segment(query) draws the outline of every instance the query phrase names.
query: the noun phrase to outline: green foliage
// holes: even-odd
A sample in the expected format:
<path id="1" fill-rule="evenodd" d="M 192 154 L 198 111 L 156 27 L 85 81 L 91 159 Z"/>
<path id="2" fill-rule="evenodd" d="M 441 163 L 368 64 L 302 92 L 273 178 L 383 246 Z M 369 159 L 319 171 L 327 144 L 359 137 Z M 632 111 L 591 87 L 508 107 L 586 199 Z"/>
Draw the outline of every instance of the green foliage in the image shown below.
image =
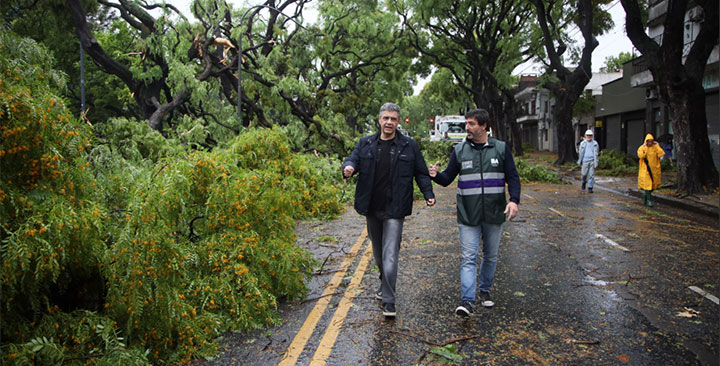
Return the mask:
<path id="1" fill-rule="evenodd" d="M 95 353 L 100 364 L 109 364 L 128 355 L 114 331 L 112 319 L 97 319 L 93 322 L 106 328 L 108 333 L 92 334 L 85 332 L 84 317 L 74 308 L 98 309 L 102 308 L 102 279 L 99 275 L 106 247 L 104 229 L 108 213 L 100 203 L 99 189 L 84 155 L 92 140 L 88 126 L 72 119 L 57 94 L 62 79 L 51 67 L 52 62 L 46 50 L 29 40 L 17 38 L 8 32 L 0 32 L 0 148 L 0 171 L 4 172 L 0 184 L 0 245 L 2 292 L 0 314 L 3 364 L 47 364 L 58 363 L 81 364 L 74 357 Z M 142 362 L 142 354 L 135 358 Z"/>
<path id="2" fill-rule="evenodd" d="M 623 64 L 631 60 L 635 57 L 629 52 L 621 52 L 616 56 L 609 56 L 605 58 L 605 62 L 604 67 L 601 68 L 601 71 L 608 72 L 617 72 L 622 71 Z"/>
<path id="3" fill-rule="evenodd" d="M 294 219 L 307 217 L 332 217 L 342 211 L 339 162 L 317 155 L 292 154 L 282 130 L 249 130 L 235 137 L 227 146 L 209 152 L 179 149 L 175 139 L 167 139 L 140 122 L 116 118 L 96 127 L 99 138 L 93 136 L 88 124 L 72 119 L 57 95 L 47 52 L 33 43 L 2 33 L 0 40 L 0 165 L 0 222 L 2 299 L 0 305 L 1 357 L 3 365 L 56 364 L 144 365 L 150 363 L 176 363 L 215 352 L 214 340 L 222 331 L 263 326 L 275 322 L 277 299 L 303 296 L 306 278 L 314 266 L 310 254 L 295 245 Z"/>
<path id="4" fill-rule="evenodd" d="M 527 154 L 528 153 L 536 152 L 536 150 L 530 142 L 523 142 L 522 145 L 523 152 Z"/>
<path id="5" fill-rule="evenodd" d="M 580 95 L 577 101 L 573 107 L 573 116 L 577 117 L 588 116 L 588 115 L 592 116 L 595 109 L 596 101 L 590 94 L 585 93 Z"/>
<path id="6" fill-rule="evenodd" d="M 660 162 L 661 167 L 661 171 L 664 172 L 676 171 L 677 169 L 677 165 L 672 162 L 670 161 L 672 160 L 665 158 L 667 159 L 661 159 Z"/>
<path id="7" fill-rule="evenodd" d="M 453 363 L 461 363 L 466 356 L 460 353 L 457 348 L 454 344 L 449 344 L 442 347 L 438 346 L 431 349 L 430 353 L 435 357 L 431 358 L 442 364 L 448 363 L 449 360 Z"/>
<path id="8" fill-rule="evenodd" d="M 599 156 L 598 167 L 595 173 L 600 176 L 629 176 L 637 174 L 638 166 L 634 160 L 624 153 L 607 149 L 600 152 Z"/>
<path id="9" fill-rule="evenodd" d="M 441 170 L 448 164 L 450 156 L 453 150 L 454 143 L 450 141 L 431 141 L 425 140 L 423 141 L 417 141 L 420 147 L 420 149 L 428 165 L 433 164 L 436 162 L 440 162 Z"/>
<path id="10" fill-rule="evenodd" d="M 556 172 L 550 169 L 545 164 L 534 164 L 526 162 L 524 159 L 517 158 L 515 161 L 520 178 L 522 182 L 547 183 L 563 184 L 568 183 L 566 180 L 560 178 Z"/>

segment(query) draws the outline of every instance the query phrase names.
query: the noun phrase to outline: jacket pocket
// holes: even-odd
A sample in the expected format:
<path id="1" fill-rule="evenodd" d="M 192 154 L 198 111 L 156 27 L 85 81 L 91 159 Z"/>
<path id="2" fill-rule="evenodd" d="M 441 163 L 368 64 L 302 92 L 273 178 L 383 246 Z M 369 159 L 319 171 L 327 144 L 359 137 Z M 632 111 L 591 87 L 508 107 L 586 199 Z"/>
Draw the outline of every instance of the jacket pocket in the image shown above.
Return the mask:
<path id="1" fill-rule="evenodd" d="M 414 170 L 414 157 L 410 155 L 406 154 L 402 154 L 398 156 L 397 168 L 400 177 L 412 177 Z"/>
<path id="2" fill-rule="evenodd" d="M 360 169 L 363 173 L 369 173 L 375 162 L 374 156 L 369 152 L 366 151 L 361 154 L 360 155 L 359 163 Z"/>

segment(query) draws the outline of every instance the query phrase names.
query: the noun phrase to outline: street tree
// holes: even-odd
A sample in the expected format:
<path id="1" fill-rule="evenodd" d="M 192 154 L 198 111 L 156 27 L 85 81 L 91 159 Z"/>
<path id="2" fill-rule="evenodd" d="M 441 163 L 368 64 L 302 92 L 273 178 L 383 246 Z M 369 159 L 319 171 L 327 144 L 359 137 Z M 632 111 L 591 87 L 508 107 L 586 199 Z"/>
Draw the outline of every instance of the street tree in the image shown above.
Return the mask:
<path id="1" fill-rule="evenodd" d="M 322 113 L 324 119 L 332 119 L 339 115 L 344 117 L 345 127 L 357 132 L 365 133 L 369 129 L 373 129 L 376 122 L 377 110 L 382 103 L 390 101 L 400 104 L 403 97 L 408 96 L 412 93 L 412 78 L 408 71 L 417 53 L 408 43 L 397 15 L 391 12 L 381 3 L 358 0 L 324 0 L 319 3 L 320 18 L 319 31 L 315 54 L 314 68 L 308 67 L 311 74 L 309 89 L 317 91 L 317 104 L 327 106 Z"/>
<path id="2" fill-rule="evenodd" d="M 66 14 L 66 7 L 64 1 L 51 1 L 39 3 L 25 0 L 7 0 L 0 3 L 0 17 L 5 24 L 11 24 L 11 30 L 18 35 L 31 38 L 44 45 L 52 52 L 55 69 L 64 71 L 67 75 L 67 88 L 62 91 L 67 103 L 68 108 L 76 115 L 80 115 L 81 103 L 80 50 L 71 20 Z M 84 61 L 85 103 L 86 117 L 92 121 L 103 121 L 113 117 L 140 118 L 136 111 L 130 90 L 117 78 L 102 71 L 86 56 Z M 132 58 L 126 45 L 132 44 L 131 35 L 123 21 L 118 21 L 118 15 L 101 6 L 88 7 L 93 19 L 92 27 L 99 40 L 110 53 L 122 54 Z"/>
<path id="3" fill-rule="evenodd" d="M 621 52 L 616 56 L 609 56 L 605 58 L 605 65 L 599 69 L 602 72 L 606 72 L 611 73 L 615 72 L 619 72 L 623 69 L 623 64 L 631 60 L 635 57 L 632 53 L 628 52 Z"/>
<path id="4" fill-rule="evenodd" d="M 224 38 L 233 40 L 240 35 L 243 40 L 242 46 L 243 93 L 242 98 L 243 124 L 269 127 L 273 125 L 290 126 L 296 149 L 343 153 L 350 147 L 352 134 L 367 130 L 367 123 L 382 102 L 395 99 L 412 89 L 406 73 L 415 52 L 404 44 L 396 15 L 384 10 L 382 4 L 354 1 L 323 0 L 318 4 L 319 16 L 316 24 L 297 29 L 284 38 L 281 30 L 290 22 L 281 14 L 293 14 L 297 24 L 301 19 L 306 0 L 288 1 L 278 4 L 270 0 L 263 5 L 272 9 L 255 8 L 247 12 L 247 24 L 233 24 L 236 15 L 225 21 L 229 26 L 219 28 Z M 236 80 L 233 71 L 237 67 L 227 68 L 220 58 L 211 56 L 203 62 L 227 79 L 223 83 L 223 93 L 228 100 L 233 96 Z M 194 12 L 198 19 L 208 19 L 202 23 L 205 34 L 210 34 L 211 17 Z M 261 19 L 264 13 L 269 13 L 268 19 Z M 208 49 L 201 53 L 213 55 Z"/>
<path id="5" fill-rule="evenodd" d="M 493 120 L 498 123 L 495 129 L 497 136 L 504 138 L 507 123 L 514 124 L 516 118 L 506 118 L 504 110 L 514 110 L 514 98 L 504 98 L 502 91 L 512 89 L 511 71 L 526 60 L 533 44 L 530 36 L 528 20 L 532 12 L 531 6 L 523 1 L 508 0 L 496 1 L 474 1 L 458 0 L 446 2 L 440 2 L 428 0 L 415 0 L 401 1 L 394 1 L 394 6 L 403 19 L 403 24 L 407 27 L 412 44 L 421 54 L 420 63 L 449 70 L 458 86 L 470 96 L 475 106 L 488 109 Z M 521 154 L 521 137 L 518 128 L 514 128 L 510 141 L 517 153 Z"/>
<path id="6" fill-rule="evenodd" d="M 546 55 L 546 76 L 543 85 L 550 90 L 555 100 L 553 108 L 553 116 L 555 120 L 558 142 L 558 157 L 554 164 L 559 165 L 577 160 L 572 122 L 574 105 L 579 99 L 592 76 L 591 59 L 593 50 L 600 44 L 595 37 L 610 28 L 612 22 L 608 14 L 600 8 L 600 4 L 606 4 L 610 0 L 581 0 L 576 3 L 565 0 L 533 0 L 539 26 L 542 31 Z M 568 31 L 571 25 L 577 26 L 582 36 L 582 46 L 573 50 L 573 42 Z M 567 66 L 568 61 L 576 63 L 575 67 Z"/>
<path id="7" fill-rule="evenodd" d="M 673 127 L 676 152 L 674 156 L 678 166 L 677 190 L 686 194 L 691 194 L 718 187 L 718 171 L 714 168 L 707 131 L 706 98 L 702 83 L 708 59 L 713 50 L 718 44 L 718 0 L 699 0 L 692 2 L 702 10 L 702 18 L 701 29 L 694 41 L 688 44 L 684 40 L 685 13 L 692 7 L 691 2 L 685 0 L 667 1 L 667 11 L 664 17 L 662 38 L 657 42 L 646 33 L 646 24 L 643 20 L 640 6 L 637 1 L 620 0 L 626 13 L 626 23 L 627 33 L 633 44 L 641 53 L 652 75 L 662 101 L 669 106 L 673 114 Z"/>
<path id="8" fill-rule="evenodd" d="M 208 0 L 195 0 L 190 8 L 196 22 L 191 22 L 173 6 L 164 3 L 102 0 L 94 1 L 71 0 L 40 2 L 10 0 L 2 3 L 3 19 L 21 33 L 46 43 L 60 57 L 62 69 L 72 76 L 69 99 L 78 100 L 77 38 L 87 54 L 86 71 L 92 122 L 101 122 L 114 116 L 135 117 L 164 134 L 193 135 L 200 129 L 198 144 L 211 147 L 250 126 L 270 127 L 278 125 L 290 128 L 300 140 L 293 145 L 297 148 L 344 153 L 354 133 L 362 132 L 379 103 L 410 94 L 412 78 L 408 75 L 408 68 L 417 52 L 403 39 L 397 16 L 379 4 L 360 1 L 322 1 L 318 6 L 321 16 L 316 24 L 302 27 L 304 10 L 309 0 L 269 1 L 247 9 L 234 9 L 223 2 Z M 242 124 L 237 121 L 238 59 L 242 66 Z M 45 20 L 51 27 L 32 27 L 39 20 Z M 41 32 L 54 26 L 58 31 Z M 238 51 L 242 37 L 242 58 Z"/>
<path id="9" fill-rule="evenodd" d="M 428 131 L 433 128 L 433 124 L 429 121 L 439 115 L 463 114 L 468 107 L 473 101 L 464 90 L 460 88 L 454 80 L 452 73 L 447 69 L 439 69 L 434 73 L 418 95 L 406 98 L 405 102 L 401 106 L 411 118 L 408 128 L 409 132 L 415 136 L 429 136 Z"/>

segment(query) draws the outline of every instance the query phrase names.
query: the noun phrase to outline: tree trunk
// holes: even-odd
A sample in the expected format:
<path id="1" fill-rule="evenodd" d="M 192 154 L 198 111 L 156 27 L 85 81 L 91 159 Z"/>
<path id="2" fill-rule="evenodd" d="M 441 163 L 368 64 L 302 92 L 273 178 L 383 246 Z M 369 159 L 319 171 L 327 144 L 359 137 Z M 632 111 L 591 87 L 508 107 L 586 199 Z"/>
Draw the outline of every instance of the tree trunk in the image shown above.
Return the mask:
<path id="1" fill-rule="evenodd" d="M 510 138 L 511 148 L 514 152 L 514 156 L 521 156 L 524 154 L 522 144 L 522 135 L 519 124 L 517 122 L 517 106 L 512 92 L 508 90 L 502 91 L 505 102 L 505 112 L 506 120 L 510 128 Z"/>
<path id="2" fill-rule="evenodd" d="M 493 136 L 498 139 L 502 141 L 509 142 L 507 136 L 505 116 L 503 109 L 503 105 L 501 100 L 497 99 L 491 102 L 489 113 L 491 118 L 493 131 Z"/>
<path id="3" fill-rule="evenodd" d="M 572 126 L 573 108 L 591 77 L 592 73 L 591 65 L 592 61 L 592 53 L 599 43 L 593 35 L 593 13 L 594 9 L 592 0 L 581 0 L 577 2 L 578 12 L 578 24 L 584 40 L 581 57 L 577 66 L 573 71 L 564 66 L 561 55 L 565 52 L 566 48 L 562 41 L 556 42 L 549 29 L 549 25 L 553 23 L 542 0 L 534 0 L 540 27 L 543 32 L 543 39 L 551 67 L 555 72 L 560 82 L 547 84 L 547 88 L 553 92 L 556 102 L 553 108 L 553 116 L 556 122 L 557 136 L 558 158 L 554 164 L 559 165 L 569 162 L 576 162 L 577 156 Z"/>
<path id="4" fill-rule="evenodd" d="M 163 129 L 162 119 L 175 108 L 187 99 L 187 95 L 174 96 L 174 100 L 162 105 L 158 102 L 162 99 L 162 90 L 169 90 L 163 79 L 154 80 L 148 84 L 136 81 L 130 69 L 107 54 L 95 38 L 88 25 L 86 13 L 78 0 L 67 0 L 68 7 L 79 39 L 83 48 L 98 66 L 106 72 L 119 77 L 132 93 L 142 116 L 152 128 L 159 131 Z M 167 65 L 163 64 L 161 60 L 153 58 L 158 66 L 166 73 Z"/>
<path id="5" fill-rule="evenodd" d="M 711 152 L 709 139 L 707 135 L 707 122 L 705 110 L 705 92 L 700 85 L 694 87 L 692 91 L 668 88 L 669 104 L 674 113 L 674 122 L 673 127 L 676 151 L 675 158 L 677 162 L 677 191 L 689 193 L 707 192 L 718 186 L 718 173 L 714 166 Z"/>
<path id="6" fill-rule="evenodd" d="M 557 137 L 558 157 L 553 165 L 561 165 L 568 162 L 576 162 L 578 157 L 575 148 L 574 135 L 572 125 L 572 114 L 574 104 L 567 95 L 559 95 L 553 108 L 553 115 L 556 125 Z"/>

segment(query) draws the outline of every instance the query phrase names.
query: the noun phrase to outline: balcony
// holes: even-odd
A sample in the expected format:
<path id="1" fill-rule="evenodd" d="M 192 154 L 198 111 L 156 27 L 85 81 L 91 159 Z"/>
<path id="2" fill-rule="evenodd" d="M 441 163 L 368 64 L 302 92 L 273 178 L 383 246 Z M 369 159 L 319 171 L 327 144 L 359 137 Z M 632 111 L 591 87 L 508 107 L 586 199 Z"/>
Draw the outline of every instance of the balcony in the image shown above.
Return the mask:
<path id="1" fill-rule="evenodd" d="M 650 9 L 649 11 L 647 24 L 650 26 L 656 25 L 662 23 L 664 16 L 667 12 L 668 4 L 667 0 L 660 1 L 651 1 Z"/>
<path id="2" fill-rule="evenodd" d="M 652 75 L 645 60 L 645 56 L 641 56 L 631 61 L 631 70 L 630 87 L 646 87 L 652 85 L 654 80 Z"/>

